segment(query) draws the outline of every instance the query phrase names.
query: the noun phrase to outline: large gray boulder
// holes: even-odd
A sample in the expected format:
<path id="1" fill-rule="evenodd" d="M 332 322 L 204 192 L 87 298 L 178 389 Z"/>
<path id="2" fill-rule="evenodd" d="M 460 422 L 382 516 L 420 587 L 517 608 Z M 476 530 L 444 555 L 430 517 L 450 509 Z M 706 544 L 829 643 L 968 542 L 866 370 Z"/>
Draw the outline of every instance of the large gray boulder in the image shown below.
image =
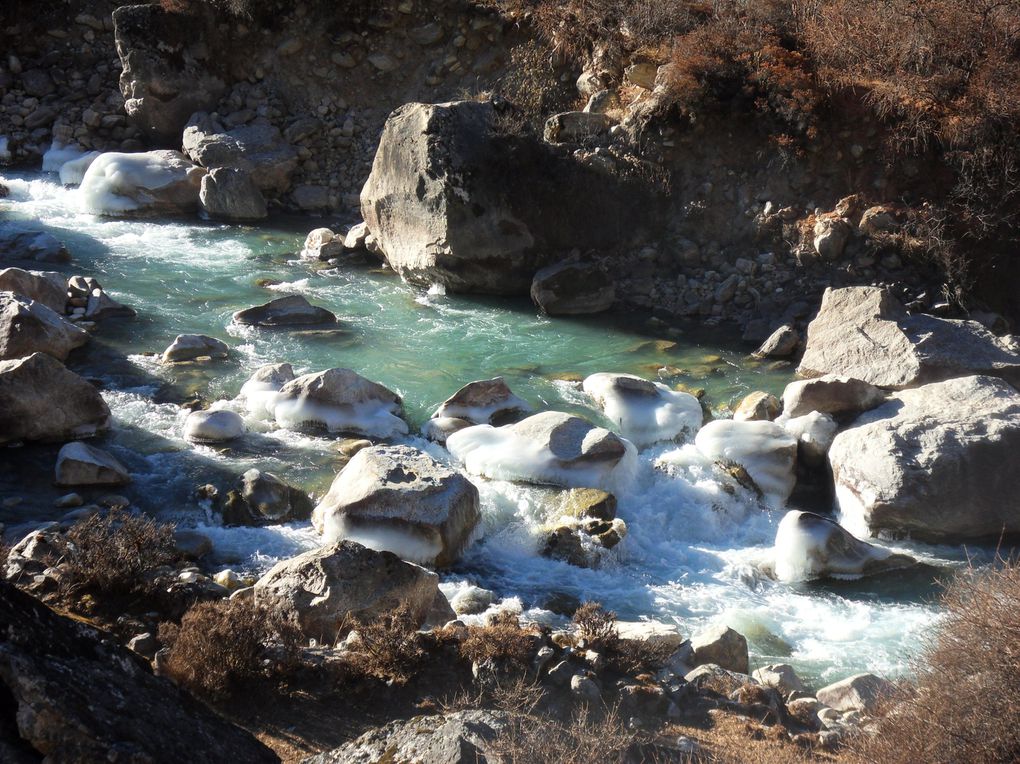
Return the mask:
<path id="1" fill-rule="evenodd" d="M 55 483 L 59 486 L 71 487 L 84 486 L 114 486 L 130 483 L 131 477 L 126 467 L 111 454 L 103 450 L 78 441 L 74 441 L 63 446 L 58 453 L 55 469 Z"/>
<path id="2" fill-rule="evenodd" d="M 1015 476 L 1020 470 L 1020 393 L 1002 379 L 972 375 L 898 392 L 884 404 L 862 415 L 837 435 L 828 452 L 842 524 L 860 535 L 882 531 L 910 534 L 921 539 L 950 541 L 1020 532 L 1020 504 L 1010 498 L 1015 494 Z"/>
<path id="3" fill-rule="evenodd" d="M 237 311 L 233 315 L 233 321 L 239 324 L 271 328 L 278 327 L 311 326 L 336 323 L 336 316 L 327 309 L 312 305 L 302 295 L 289 295 L 272 300 L 265 304 Z"/>
<path id="4" fill-rule="evenodd" d="M 64 441 L 90 436 L 110 427 L 110 411 L 97 389 L 51 356 L 41 353 L 35 353 L 26 358 L 0 362 L 0 445 L 21 441 Z"/>
<path id="5" fill-rule="evenodd" d="M 201 207 L 209 217 L 234 222 L 244 222 L 260 220 L 268 216 L 266 201 L 249 173 L 243 170 L 231 168 L 215 168 L 202 178 L 199 197 Z"/>
<path id="6" fill-rule="evenodd" d="M 873 674 L 864 673 L 852 676 L 822 688 L 816 694 L 817 699 L 822 703 L 843 713 L 854 711 L 871 714 L 878 710 L 883 700 L 891 698 L 895 692 L 895 687 L 891 682 Z"/>
<path id="7" fill-rule="evenodd" d="M 315 508 L 311 520 L 328 542 L 349 538 L 374 549 L 391 551 L 406 560 L 437 567 L 447 566 L 456 561 L 480 518 L 478 489 L 461 474 L 441 464 L 424 452 L 407 445 L 369 447 L 359 450 L 335 478 L 328 492 Z"/>
<path id="8" fill-rule="evenodd" d="M 295 617 L 306 636 L 328 643 L 334 642 L 341 631 L 352 626 L 351 617 L 367 622 L 406 604 L 419 624 L 423 622 L 438 593 L 438 575 L 421 567 L 401 560 L 393 553 L 376 551 L 350 541 L 342 541 L 333 545 L 310 551 L 277 564 L 255 583 L 254 592 L 256 602 L 280 609 L 283 613 Z"/>
<path id="9" fill-rule="evenodd" d="M 10 292 L 2 291 L 0 295 L 0 361 L 23 357 L 36 352 L 44 352 L 62 362 L 72 350 L 89 342 L 89 334 L 43 304 Z"/>
<path id="10" fill-rule="evenodd" d="M 160 145 L 179 145 L 181 133 L 193 113 L 216 107 L 226 87 L 224 81 L 210 70 L 210 44 L 214 29 L 211 10 L 196 4 L 192 12 L 185 14 L 170 12 L 156 5 L 124 5 L 113 12 L 115 44 L 121 63 L 120 87 L 128 117 L 142 132 L 145 137 Z"/>
<path id="11" fill-rule="evenodd" d="M 910 314 L 888 291 L 878 287 L 848 287 L 826 289 L 818 314 L 808 327 L 806 346 L 798 371 L 801 376 L 814 377 L 830 374 L 848 376 L 886 389 L 904 389 L 955 377 L 979 374 L 1003 377 L 1015 385 L 1020 383 L 1020 355 L 1011 344 L 997 337 L 977 322 L 942 319 L 920 314 Z"/>
<path id="12" fill-rule="evenodd" d="M 142 153 L 125 153 L 113 152 L 101 154 L 91 164 L 83 177 L 79 192 L 84 210 L 91 214 L 116 217 L 186 215 L 194 213 L 198 209 L 201 183 L 206 170 L 192 163 L 178 151 L 156 150 Z"/>
<path id="13" fill-rule="evenodd" d="M 498 109 L 490 102 L 464 101 L 438 104 L 409 103 L 395 110 L 386 121 L 369 178 L 361 193 L 361 215 L 390 266 L 407 281 L 424 286 L 440 283 L 450 291 L 527 295 L 532 275 L 560 251 L 598 247 L 602 249 L 635 241 L 657 203 L 646 190 L 621 179 L 625 176 L 608 167 L 597 170 L 534 139 L 501 135 L 491 129 Z"/>
<path id="14" fill-rule="evenodd" d="M 182 141 L 184 152 L 196 163 L 207 168 L 228 168 L 245 172 L 258 190 L 274 197 L 286 192 L 291 187 L 291 177 L 298 164 L 298 153 L 281 135 L 278 129 L 271 125 L 256 124 L 239 127 L 226 131 L 206 114 L 195 114 L 184 130 Z"/>
<path id="15" fill-rule="evenodd" d="M 42 304 L 51 310 L 61 315 L 65 312 L 67 301 L 67 287 L 66 278 L 57 272 L 24 270 L 20 268 L 13 267 L 0 270 L 0 291 L 7 291 L 12 292 Z"/>
<path id="16" fill-rule="evenodd" d="M 714 664 L 727 670 L 743 674 L 748 674 L 749 658 L 747 640 L 743 635 L 724 624 L 715 624 L 699 632 L 691 638 L 692 658 L 695 665 Z"/>

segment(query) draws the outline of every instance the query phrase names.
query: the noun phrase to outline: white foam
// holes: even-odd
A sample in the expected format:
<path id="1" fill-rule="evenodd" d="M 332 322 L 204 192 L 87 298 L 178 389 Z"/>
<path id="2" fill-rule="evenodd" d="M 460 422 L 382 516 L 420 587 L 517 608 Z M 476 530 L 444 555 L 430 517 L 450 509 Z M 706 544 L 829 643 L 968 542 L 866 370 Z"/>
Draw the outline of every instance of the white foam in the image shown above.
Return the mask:
<path id="1" fill-rule="evenodd" d="M 582 387 L 585 392 L 601 405 L 604 415 L 617 427 L 619 433 L 639 447 L 645 447 L 661 441 L 692 437 L 702 425 L 703 415 L 700 403 L 696 397 L 687 393 L 674 391 L 659 382 L 651 382 L 658 394 L 654 396 L 622 392 L 614 382 L 621 377 L 647 382 L 631 375 L 598 373 L 584 379 Z"/>

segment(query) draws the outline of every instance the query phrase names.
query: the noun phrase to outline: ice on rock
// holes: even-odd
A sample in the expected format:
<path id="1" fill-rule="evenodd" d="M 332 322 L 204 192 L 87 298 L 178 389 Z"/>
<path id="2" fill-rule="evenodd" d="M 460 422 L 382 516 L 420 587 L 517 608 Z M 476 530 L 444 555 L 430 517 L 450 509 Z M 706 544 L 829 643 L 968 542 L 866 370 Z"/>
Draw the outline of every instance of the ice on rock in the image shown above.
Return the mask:
<path id="1" fill-rule="evenodd" d="M 62 164 L 59 170 L 59 176 L 61 185 L 66 186 L 77 186 L 81 184 L 87 171 L 97 157 L 101 156 L 101 152 L 96 151 L 92 151 Z"/>
<path id="2" fill-rule="evenodd" d="M 42 161 L 42 172 L 47 173 L 58 173 L 63 165 L 68 162 L 78 159 L 84 155 L 85 151 L 75 144 L 65 144 L 58 141 L 53 141 L 49 149 L 43 154 Z"/>
<path id="3" fill-rule="evenodd" d="M 10 164 L 12 157 L 9 148 L 9 139 L 5 136 L 0 136 L 0 165 Z"/>
<path id="4" fill-rule="evenodd" d="M 637 463 L 636 449 L 632 443 L 603 428 L 597 427 L 582 418 L 559 412 L 542 412 L 508 426 L 475 425 L 453 433 L 447 437 L 447 449 L 470 473 L 500 480 L 556 485 L 564 487 L 592 487 L 615 491 L 628 484 L 633 476 Z"/>
<path id="5" fill-rule="evenodd" d="M 792 492 L 796 481 L 795 471 L 798 441 L 779 425 L 769 421 L 749 421 L 717 420 L 704 425 L 695 438 L 695 444 L 698 450 L 711 460 L 724 465 L 735 465 L 744 470 L 761 492 L 764 499 L 774 506 L 779 507 L 783 506 Z"/>
<path id="6" fill-rule="evenodd" d="M 646 447 L 657 442 L 692 437 L 702 425 L 703 415 L 700 403 L 696 397 L 687 393 L 675 391 L 663 384 L 627 374 L 597 373 L 586 377 L 581 387 L 601 408 L 605 416 L 619 428 L 619 433 L 639 447 Z"/>
<path id="7" fill-rule="evenodd" d="M 107 152 L 95 158 L 83 177 L 80 188 L 82 206 L 85 212 L 98 215 L 149 214 L 176 214 L 197 210 L 202 176 L 207 172 L 186 159 L 180 152 L 159 150 L 140 153 Z"/>
<path id="8" fill-rule="evenodd" d="M 362 377 L 350 369 L 330 369 L 322 372 L 304 375 L 284 384 L 277 394 L 273 406 L 273 415 L 280 426 L 292 429 L 309 425 L 323 427 L 331 433 L 342 432 L 370 437 L 385 438 L 408 434 L 408 424 L 399 416 L 403 407 L 400 397 L 385 387 Z"/>
<path id="9" fill-rule="evenodd" d="M 256 419 L 272 419 L 278 392 L 287 383 L 295 378 L 293 367 L 288 363 L 263 365 L 241 387 L 237 399 L 244 402 L 249 414 Z"/>
<path id="10" fill-rule="evenodd" d="M 776 577 L 781 581 L 790 582 L 809 580 L 825 577 L 854 578 L 907 567 L 917 562 L 907 555 L 899 554 L 856 538 L 834 521 L 813 513 L 793 510 L 786 514 L 777 529 L 774 548 Z"/>
<path id="11" fill-rule="evenodd" d="M 465 420 L 474 424 L 502 424 L 531 412 L 531 406 L 525 401 L 514 395 L 502 377 L 496 377 L 492 379 L 471 382 L 461 388 L 443 403 L 433 415 L 433 418 L 451 418 Z"/>

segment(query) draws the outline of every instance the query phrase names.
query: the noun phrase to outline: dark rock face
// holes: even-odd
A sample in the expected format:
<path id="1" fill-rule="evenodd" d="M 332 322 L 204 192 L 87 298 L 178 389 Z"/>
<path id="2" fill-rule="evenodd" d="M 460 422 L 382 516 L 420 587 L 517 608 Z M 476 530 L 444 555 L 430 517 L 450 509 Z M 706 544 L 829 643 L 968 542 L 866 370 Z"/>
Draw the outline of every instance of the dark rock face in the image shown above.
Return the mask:
<path id="1" fill-rule="evenodd" d="M 535 274 L 530 290 L 532 301 L 547 315 L 567 315 L 599 313 L 608 310 L 615 301 L 615 286 L 611 279 L 594 265 L 576 262 L 562 262 L 544 268 Z"/>
<path id="2" fill-rule="evenodd" d="M 113 13 L 116 46 L 123 68 L 119 83 L 128 116 L 149 137 L 158 142 L 179 146 L 181 133 L 192 113 L 212 109 L 225 91 L 225 83 L 207 69 L 205 63 L 211 52 L 204 31 L 209 21 L 202 15 L 176 14 L 165 11 L 157 4 L 123 6 Z"/>
<path id="3" fill-rule="evenodd" d="M 151 762 L 179 761 L 200 762 L 275 762 L 279 759 L 247 732 L 227 722 L 167 681 L 153 676 L 142 660 L 98 630 L 59 615 L 9 584 L 0 583 L 0 759 L 13 761 L 95 762 L 100 761 Z"/>

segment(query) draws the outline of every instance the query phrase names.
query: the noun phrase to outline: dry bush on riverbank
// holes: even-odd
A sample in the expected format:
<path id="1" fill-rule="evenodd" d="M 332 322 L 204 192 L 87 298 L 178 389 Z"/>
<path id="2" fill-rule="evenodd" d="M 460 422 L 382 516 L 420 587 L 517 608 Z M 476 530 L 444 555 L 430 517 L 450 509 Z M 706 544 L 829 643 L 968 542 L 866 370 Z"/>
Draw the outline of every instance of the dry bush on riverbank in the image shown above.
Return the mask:
<path id="1" fill-rule="evenodd" d="M 605 610 L 598 602 L 586 602 L 575 611 L 572 620 L 577 630 L 576 637 L 579 642 L 583 642 L 585 649 L 589 649 L 601 654 L 612 668 L 621 673 L 631 674 L 660 668 L 673 652 L 663 646 L 638 640 L 620 639 L 614 612 Z"/>
<path id="2" fill-rule="evenodd" d="M 64 569 L 61 578 L 61 593 L 69 598 L 85 593 L 110 597 L 149 594 L 154 586 L 153 571 L 178 559 L 172 525 L 158 522 L 146 516 L 130 514 L 121 510 L 112 510 L 106 513 L 93 515 L 76 523 L 62 536 L 58 537 L 59 561 Z"/>
<path id="3" fill-rule="evenodd" d="M 242 600 L 226 600 L 198 604 L 189 609 L 179 624 L 165 623 L 159 627 L 159 640 L 167 649 L 163 672 L 195 694 L 213 700 L 221 700 L 228 697 L 247 683 L 260 678 L 282 677 L 296 664 L 297 650 L 303 641 L 300 628 L 276 612 Z"/>
<path id="4" fill-rule="evenodd" d="M 876 735 L 862 735 L 853 745 L 853 752 L 860 762 L 882 762 L 886 764 L 913 764 L 917 762 L 972 764 L 1020 760 L 1020 566 L 1012 562 L 994 571 L 964 573 L 951 584 L 943 599 L 948 615 L 937 627 L 917 665 L 916 685 L 905 684 L 888 705 L 888 714 L 881 722 Z"/>
<path id="5" fill-rule="evenodd" d="M 460 654 L 468 661 L 479 663 L 491 662 L 503 668 L 525 670 L 530 666 L 535 635 L 535 630 L 528 628 L 522 628 L 516 614 L 506 611 L 493 615 L 485 626 L 469 626 L 467 638 L 460 644 Z"/>
<path id="6" fill-rule="evenodd" d="M 409 605 L 403 604 L 393 612 L 385 614 L 370 622 L 358 622 L 353 626 L 358 638 L 355 643 L 347 652 L 345 661 L 354 672 L 399 684 L 405 684 L 418 672 L 427 653 L 425 638 L 417 629 L 417 619 Z"/>
<path id="7" fill-rule="evenodd" d="M 506 726 L 492 743 L 491 749 L 499 760 L 508 764 L 591 764 L 595 762 L 640 761 L 655 762 L 655 756 L 640 756 L 636 750 L 638 736 L 634 731 L 628 730 L 616 712 L 612 709 L 604 713 L 594 713 L 583 707 L 568 721 L 564 723 L 546 715 L 523 712 L 518 709 L 507 709 L 509 715 Z"/>

